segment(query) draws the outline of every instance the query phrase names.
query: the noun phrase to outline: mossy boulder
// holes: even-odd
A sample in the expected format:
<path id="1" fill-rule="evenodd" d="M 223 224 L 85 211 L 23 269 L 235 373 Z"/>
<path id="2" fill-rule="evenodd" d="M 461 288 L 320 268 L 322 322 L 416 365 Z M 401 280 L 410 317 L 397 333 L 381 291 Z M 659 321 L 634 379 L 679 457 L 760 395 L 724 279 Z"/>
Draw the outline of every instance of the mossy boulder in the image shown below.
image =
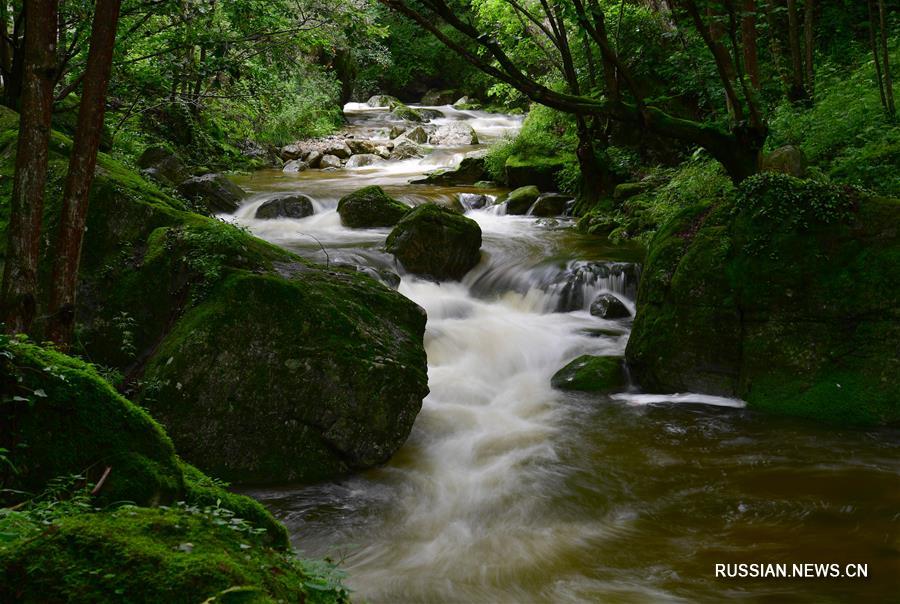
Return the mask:
<path id="1" fill-rule="evenodd" d="M 393 109 L 394 107 L 404 105 L 400 100 L 393 96 L 387 95 L 374 95 L 368 99 L 366 104 L 370 107 L 387 107 Z"/>
<path id="2" fill-rule="evenodd" d="M 417 207 L 401 220 L 386 239 L 386 250 L 395 256 L 406 270 L 418 275 L 439 280 L 459 280 L 480 261 L 481 230 L 476 222 L 450 209 L 433 204 L 424 204 Z"/>
<path id="3" fill-rule="evenodd" d="M 536 186 L 528 185 L 512 190 L 504 199 L 507 210 L 507 214 L 516 215 L 525 215 L 540 196 L 540 191 Z"/>
<path id="4" fill-rule="evenodd" d="M 582 355 L 571 362 L 558 371 L 551 379 L 551 384 L 554 389 L 600 393 L 617 391 L 626 384 L 623 360 L 619 357 Z"/>
<path id="5" fill-rule="evenodd" d="M 78 351 L 104 366 L 116 368 L 125 375 L 123 388 L 165 425 L 179 451 L 203 470 L 230 481 L 268 482 L 319 480 L 384 462 L 404 442 L 428 388 L 423 340 L 425 317 L 419 306 L 358 271 L 322 267 L 253 237 L 237 227 L 186 211 L 181 203 L 101 153 L 91 197 L 76 310 Z M 62 187 L 71 141 L 55 132 L 52 137 L 44 229 L 47 241 L 54 241 Z M 14 162 L 16 131 L 0 132 L 0 199 L 8 199 Z M 45 284 L 50 278 L 50 247 L 44 247 L 41 272 Z M 0 229 L 5 223 L 9 204 L 0 204 Z M 5 250 L 6 233 L 0 233 L 0 251 Z"/>
<path id="6" fill-rule="evenodd" d="M 437 170 L 428 174 L 423 178 L 410 181 L 413 184 L 456 185 L 465 185 L 474 184 L 482 180 L 486 176 L 485 161 L 485 156 L 482 154 L 463 158 L 457 168 Z"/>
<path id="7" fill-rule="evenodd" d="M 340 199 L 337 208 L 343 225 L 352 228 L 371 228 L 392 226 L 397 224 L 404 215 L 411 210 L 408 206 L 388 196 L 380 186 L 368 186 L 347 195 Z"/>
<path id="8" fill-rule="evenodd" d="M 900 421 L 900 349 L 900 201 L 868 197 L 853 191 L 773 173 L 749 178 L 736 198 L 715 200 L 686 209 L 663 226 L 651 242 L 637 301 L 638 310 L 626 355 L 636 381 L 648 391 L 691 391 L 739 397 L 758 409 L 849 424 L 890 423 Z"/>
<path id="9" fill-rule="evenodd" d="M 56 519 L 48 526 L 37 528 L 32 536 L 0 545 L 0 601 L 40 604 L 106 602 L 196 604 L 203 602 L 239 602 L 272 603 L 277 602 L 337 604 L 349 602 L 349 594 L 341 583 L 342 574 L 328 564 L 305 562 L 284 551 L 272 548 L 249 526 L 217 507 L 182 506 L 167 509 L 124 507 L 112 511 L 71 515 Z"/>
<path id="10" fill-rule="evenodd" d="M 424 119 L 423 115 L 418 111 L 405 105 L 401 104 L 400 105 L 394 106 L 391 111 L 391 115 L 399 119 L 412 122 L 422 122 Z"/>
<path id="11" fill-rule="evenodd" d="M 92 501 L 99 506 L 128 502 L 145 507 L 182 501 L 201 506 L 220 506 L 265 531 L 267 542 L 279 547 L 287 547 L 287 532 L 260 504 L 250 498 L 228 492 L 222 485 L 177 457 L 171 441 L 159 424 L 142 409 L 120 395 L 87 363 L 59 352 L 5 336 L 0 336 L 0 446 L 9 451 L 9 463 L 0 467 L 0 504 L 7 505 L 29 500 L 42 492 L 54 478 L 78 475 L 85 483 L 96 484 Z"/>
<path id="12" fill-rule="evenodd" d="M 183 197 L 203 207 L 210 213 L 230 213 L 235 211 L 246 194 L 240 187 L 221 174 L 206 174 L 189 178 L 178 185 L 177 190 Z"/>
<path id="13" fill-rule="evenodd" d="M 515 188 L 531 185 L 535 186 L 542 192 L 549 192 L 558 190 L 556 179 L 557 174 L 568 165 L 576 161 L 574 155 L 565 155 L 543 156 L 536 157 L 522 154 L 514 154 L 507 159 L 504 167 L 507 183 L 510 187 Z"/>
<path id="14" fill-rule="evenodd" d="M 175 187 L 190 177 L 190 173 L 178 155 L 173 151 L 162 145 L 152 145 L 144 150 L 135 163 L 141 168 L 144 176 L 167 186 Z"/>
<path id="15" fill-rule="evenodd" d="M 571 196 L 559 193 L 544 193 L 539 196 L 533 206 L 532 215 L 538 217 L 554 217 L 564 215 L 568 206 L 573 200 Z"/>

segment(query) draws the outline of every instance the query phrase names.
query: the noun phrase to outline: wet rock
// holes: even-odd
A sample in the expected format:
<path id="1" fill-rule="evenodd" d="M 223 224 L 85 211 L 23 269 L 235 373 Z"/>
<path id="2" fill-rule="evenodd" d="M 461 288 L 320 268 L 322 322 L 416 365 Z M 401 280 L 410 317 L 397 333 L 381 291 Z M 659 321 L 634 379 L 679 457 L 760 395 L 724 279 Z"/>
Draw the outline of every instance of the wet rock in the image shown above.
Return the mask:
<path id="1" fill-rule="evenodd" d="M 467 123 L 460 121 L 441 125 L 429 136 L 429 142 L 434 145 L 445 146 L 462 146 L 479 144 L 478 138 L 474 129 Z"/>
<path id="2" fill-rule="evenodd" d="M 388 269 L 380 268 L 376 268 L 367 265 L 344 263 L 336 263 L 331 266 L 345 267 L 367 275 L 372 278 L 395 290 L 398 289 L 401 282 L 401 277 L 395 272 Z"/>
<path id="3" fill-rule="evenodd" d="M 354 155 L 347 160 L 345 167 L 350 168 L 362 167 L 370 165 L 379 161 L 381 161 L 382 158 L 374 154 L 360 154 L 358 155 Z"/>
<path id="4" fill-rule="evenodd" d="M 398 223 L 403 216 L 410 210 L 408 206 L 388 196 L 380 186 L 370 186 L 358 190 L 341 198 L 337 207 L 343 225 L 352 228 L 368 228 L 392 226 Z"/>
<path id="5" fill-rule="evenodd" d="M 298 173 L 306 170 L 309 166 L 305 161 L 299 160 L 293 160 L 288 162 L 283 166 L 282 171 L 285 173 Z"/>
<path id="6" fill-rule="evenodd" d="M 406 132 L 407 128 L 401 125 L 394 125 L 389 128 L 388 135 L 390 139 L 395 139 L 402 135 Z"/>
<path id="7" fill-rule="evenodd" d="M 326 154 L 321 157 L 319 164 L 320 169 L 336 169 L 341 167 L 341 160 L 337 156 Z"/>
<path id="8" fill-rule="evenodd" d="M 541 284 L 544 289 L 559 292 L 559 300 L 557 306 L 557 312 L 568 312 L 585 309 L 589 301 L 584 296 L 599 287 L 609 288 L 615 286 L 617 291 L 622 290 L 626 296 L 631 297 L 635 295 L 639 278 L 639 266 L 634 264 L 625 263 L 584 262 L 579 261 L 574 263 L 564 272 L 549 283 Z"/>
<path id="9" fill-rule="evenodd" d="M 146 149 L 137 160 L 137 164 L 142 170 L 143 175 L 161 184 L 168 186 L 176 186 L 191 175 L 177 154 L 159 145 L 154 145 Z"/>
<path id="10" fill-rule="evenodd" d="M 427 142 L 428 138 L 428 134 L 420 125 L 411 129 L 407 130 L 399 137 L 395 141 L 396 144 L 404 140 L 408 140 L 419 144 Z"/>
<path id="11" fill-rule="evenodd" d="M 421 146 L 410 140 L 401 137 L 395 144 L 391 157 L 394 159 L 408 159 L 422 157 L 425 155 L 425 151 Z"/>
<path id="12" fill-rule="evenodd" d="M 462 106 L 470 105 L 473 101 L 467 96 L 462 96 L 453 103 L 453 107 L 458 108 Z"/>
<path id="13" fill-rule="evenodd" d="M 393 109 L 394 107 L 402 105 L 401 101 L 395 97 L 388 95 L 374 95 L 368 99 L 366 104 L 370 107 L 387 107 Z"/>
<path id="14" fill-rule="evenodd" d="M 376 153 L 377 146 L 374 142 L 367 140 L 348 139 L 346 143 L 354 155 L 361 154 L 372 154 Z"/>
<path id="15" fill-rule="evenodd" d="M 477 188 L 483 188 L 487 189 L 492 188 L 496 188 L 499 186 L 496 182 L 488 180 L 480 180 L 475 182 L 473 186 Z"/>
<path id="16" fill-rule="evenodd" d="M 467 209 L 480 209 L 485 207 L 490 202 L 490 198 L 488 196 L 481 194 L 465 193 L 461 193 L 458 198 L 463 207 Z"/>
<path id="17" fill-rule="evenodd" d="M 303 218 L 314 214 L 313 202 L 308 196 L 300 194 L 285 194 L 274 197 L 262 204 L 256 211 L 255 218 L 260 219 L 270 219 L 286 217 L 296 219 Z"/>
<path id="18" fill-rule="evenodd" d="M 445 116 L 442 112 L 436 109 L 425 108 L 421 108 L 416 110 L 422 117 L 426 121 L 444 118 Z"/>
<path id="19" fill-rule="evenodd" d="M 540 192 L 536 186 L 531 185 L 518 188 L 509 193 L 505 200 L 507 207 L 507 214 L 516 215 L 525 215 L 538 198 L 540 196 Z"/>
<path id="20" fill-rule="evenodd" d="M 430 173 L 424 178 L 412 180 L 410 184 L 465 185 L 474 183 L 486 174 L 484 153 L 476 156 L 465 157 L 456 169 L 449 169 L 437 170 Z"/>
<path id="21" fill-rule="evenodd" d="M 475 221 L 450 210 L 434 204 L 424 204 L 412 210 L 394 227 L 386 241 L 386 250 L 396 258 L 407 271 L 422 276 L 440 280 L 459 280 L 480 261 L 481 229 Z"/>
<path id="22" fill-rule="evenodd" d="M 376 147 L 375 152 L 381 159 L 386 159 L 390 158 L 391 154 L 390 148 L 386 145 L 380 145 Z M 393 144 L 390 145 L 393 147 Z"/>
<path id="23" fill-rule="evenodd" d="M 313 150 L 304 156 L 304 160 L 310 168 L 320 168 L 320 163 L 324 155 L 321 151 Z"/>
<path id="24" fill-rule="evenodd" d="M 551 379 L 552 388 L 563 390 L 589 392 L 597 393 L 610 392 L 622 389 L 626 383 L 623 362 L 620 357 L 583 355 L 577 358 L 558 371 Z"/>
<path id="25" fill-rule="evenodd" d="M 181 183 L 177 188 L 178 193 L 190 200 L 203 205 L 210 213 L 231 213 L 235 211 L 246 193 L 238 186 L 221 174 L 208 174 L 201 176 L 189 178 Z"/>
<path id="26" fill-rule="evenodd" d="M 567 206 L 572 200 L 571 196 L 558 193 L 546 193 L 539 196 L 534 205 L 531 211 L 532 215 L 538 217 L 551 217 L 563 215 L 565 213 Z"/>
<path id="27" fill-rule="evenodd" d="M 351 150 L 346 141 L 342 140 L 338 140 L 336 141 L 330 141 L 325 144 L 323 149 L 321 150 L 324 155 L 332 155 L 341 159 L 348 159 L 352 154 Z"/>
<path id="28" fill-rule="evenodd" d="M 423 122 L 423 117 L 420 112 L 405 105 L 399 105 L 392 109 L 391 115 L 399 119 L 411 122 Z"/>
<path id="29" fill-rule="evenodd" d="M 605 293 L 597 296 L 590 306 L 590 314 L 605 319 L 613 319 L 626 318 L 632 315 L 623 302 L 613 294 Z"/>

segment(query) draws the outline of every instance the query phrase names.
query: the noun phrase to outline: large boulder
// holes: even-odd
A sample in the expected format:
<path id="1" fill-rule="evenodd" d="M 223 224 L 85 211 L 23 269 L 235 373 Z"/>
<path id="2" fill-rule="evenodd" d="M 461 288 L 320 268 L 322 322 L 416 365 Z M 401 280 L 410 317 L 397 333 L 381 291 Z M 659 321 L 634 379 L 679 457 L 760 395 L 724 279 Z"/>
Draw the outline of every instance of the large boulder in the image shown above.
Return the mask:
<path id="1" fill-rule="evenodd" d="M 434 145 L 445 146 L 459 146 L 476 145 L 479 141 L 475 130 L 467 123 L 460 121 L 456 121 L 438 126 L 429 137 L 429 142 Z"/>
<path id="2" fill-rule="evenodd" d="M 135 163 L 142 169 L 142 175 L 164 185 L 174 187 L 190 177 L 190 173 L 176 153 L 160 145 L 153 145 L 144 150 Z"/>
<path id="3" fill-rule="evenodd" d="M 784 174 L 798 178 L 802 178 L 806 177 L 808 168 L 808 161 L 803 151 L 797 147 L 791 145 L 787 145 L 774 150 L 774 151 L 763 158 L 763 171 Z"/>
<path id="4" fill-rule="evenodd" d="M 515 189 L 509 193 L 505 199 L 508 214 L 515 215 L 525 215 L 531 207 L 537 200 L 541 193 L 536 186 L 530 185 Z"/>
<path id="5" fill-rule="evenodd" d="M 306 217 L 314 214 L 314 208 L 312 199 L 305 195 L 301 194 L 280 194 L 264 202 L 255 212 L 255 218 L 260 219 L 287 218 L 297 219 Z"/>
<path id="6" fill-rule="evenodd" d="M 325 143 L 320 150 L 323 154 L 325 156 L 331 155 L 343 159 L 348 159 L 353 154 L 347 142 L 341 138 L 336 140 L 330 140 Z"/>
<path id="7" fill-rule="evenodd" d="M 481 230 L 476 222 L 452 210 L 433 204 L 424 204 L 409 212 L 390 233 L 386 241 L 386 250 L 394 256 L 408 272 L 439 280 L 459 280 L 480 261 Z"/>
<path id="8" fill-rule="evenodd" d="M 395 138 L 395 145 L 404 140 L 406 140 L 421 144 L 428 142 L 428 134 L 420 125 L 403 132 L 401 136 Z"/>
<path id="9" fill-rule="evenodd" d="M 762 174 L 746 180 L 736 200 L 712 200 L 686 209 L 660 228 L 650 245 L 637 301 L 637 315 L 625 355 L 637 382 L 645 389 L 658 392 L 689 391 L 743 398 L 754 408 L 851 424 L 896 423 L 900 418 L 900 356 L 897 348 L 900 332 L 900 201 L 868 197 L 841 188 L 780 175 Z"/>
<path id="10" fill-rule="evenodd" d="M 458 167 L 450 169 L 445 169 L 437 170 L 428 174 L 423 178 L 410 181 L 413 184 L 460 185 L 468 185 L 473 184 L 483 179 L 486 174 L 485 161 L 484 153 L 477 155 L 463 158 Z"/>
<path id="11" fill-rule="evenodd" d="M 310 166 L 307 162 L 300 160 L 292 160 L 284 164 L 282 171 L 288 174 L 295 174 L 306 170 Z"/>
<path id="12" fill-rule="evenodd" d="M 319 168 L 324 169 L 332 168 L 333 169 L 340 168 L 342 164 L 340 158 L 334 155 L 326 154 L 321 157 L 319 161 Z"/>
<path id="13" fill-rule="evenodd" d="M 551 384 L 555 389 L 599 393 L 610 392 L 622 389 L 626 384 L 623 360 L 619 357 L 582 355 L 571 362 L 557 372 L 551 379 Z"/>
<path id="14" fill-rule="evenodd" d="M 307 152 L 301 144 L 293 143 L 283 147 L 279 150 L 279 154 L 282 159 L 286 161 L 301 159 Z"/>
<path id="15" fill-rule="evenodd" d="M 96 486 L 92 490 L 92 504 L 102 506 L 126 501 L 143 506 L 170 504 L 179 500 L 195 505 L 219 505 L 265 531 L 266 540 L 280 548 L 287 545 L 286 531 L 263 507 L 251 499 L 226 492 L 198 470 L 179 459 L 168 436 L 146 412 L 119 394 L 87 363 L 54 350 L 6 337 L 0 337 L 0 389 L 5 395 L 0 404 L 0 446 L 8 451 L 9 464 L 0 466 L 0 506 L 16 505 L 41 493 L 51 481 L 77 474 Z"/>
<path id="16" fill-rule="evenodd" d="M 410 209 L 408 206 L 388 196 L 380 186 L 368 186 L 347 195 L 340 199 L 337 208 L 343 225 L 352 228 L 367 228 L 395 226 Z"/>
<path id="17" fill-rule="evenodd" d="M 350 138 L 345 140 L 347 145 L 350 149 L 352 154 L 356 155 L 359 154 L 375 154 L 377 150 L 377 144 L 370 140 Z"/>
<path id="18" fill-rule="evenodd" d="M 207 174 L 201 176 L 191 177 L 178 185 L 177 190 L 183 197 L 200 205 L 211 213 L 232 213 L 237 209 L 245 195 L 244 191 L 230 180 L 221 174 Z"/>
<path id="19" fill-rule="evenodd" d="M 445 117 L 444 113 L 436 109 L 426 108 L 420 108 L 416 110 L 422 117 L 424 121 L 429 122 L 436 119 L 440 119 Z"/>
<path id="20" fill-rule="evenodd" d="M 565 213 L 569 203 L 573 201 L 571 196 L 558 193 L 545 193 L 540 195 L 534 204 L 531 210 L 532 215 L 538 217 L 552 217 L 559 216 Z"/>
<path id="21" fill-rule="evenodd" d="M 232 225 L 186 211 L 184 204 L 101 153 L 91 194 L 78 288 L 77 325 L 80 349 L 97 364 L 124 372 L 131 396 L 164 424 L 183 458 L 227 481 L 260 483 L 323 480 L 385 462 L 405 441 L 428 387 L 423 341 L 425 314 L 406 298 L 359 272 L 320 266 L 252 236 Z M 71 141 L 54 133 L 51 145 L 44 232 L 54 240 L 62 187 Z M 10 195 L 16 140 L 13 131 L 0 136 L 0 197 Z M 50 269 L 51 256 L 42 257 L 42 271 Z M 46 302 L 40 299 L 37 315 L 45 315 Z"/>
<path id="22" fill-rule="evenodd" d="M 514 154 L 508 158 L 505 164 L 505 172 L 507 183 L 510 187 L 515 188 L 534 184 L 541 192 L 550 192 L 558 190 L 556 178 L 561 170 L 576 161 L 574 156 L 563 155 L 544 157 L 545 156 L 536 157 L 518 154 Z"/>

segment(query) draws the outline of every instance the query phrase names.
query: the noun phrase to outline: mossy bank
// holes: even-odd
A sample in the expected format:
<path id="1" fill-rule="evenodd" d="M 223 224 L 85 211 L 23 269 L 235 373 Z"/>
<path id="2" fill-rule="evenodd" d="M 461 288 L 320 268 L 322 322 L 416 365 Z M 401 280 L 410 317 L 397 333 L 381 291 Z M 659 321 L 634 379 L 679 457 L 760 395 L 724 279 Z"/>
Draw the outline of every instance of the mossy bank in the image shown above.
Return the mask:
<path id="1" fill-rule="evenodd" d="M 740 397 L 757 409 L 851 424 L 897 423 L 900 419 L 900 280 L 900 201 L 870 196 L 856 190 L 766 173 L 747 180 L 736 194 L 688 207 L 663 226 L 650 244 L 637 302 L 638 310 L 626 355 L 633 376 L 646 389 L 654 391 L 692 391 Z"/>
<path id="2" fill-rule="evenodd" d="M 184 457 L 222 479 L 253 483 L 320 480 L 385 462 L 405 441 L 427 390 L 426 360 L 422 342 L 426 315 L 414 303 L 365 275 L 352 270 L 319 266 L 253 237 L 234 226 L 187 211 L 184 204 L 101 153 L 91 197 L 78 294 L 76 352 L 122 375 L 120 386 L 163 423 Z M 70 139 L 52 133 L 42 256 L 51 256 Z M 0 195 L 8 198 L 11 187 L 17 132 L 9 129 L 0 133 Z M 0 205 L 0 230 L 5 231 L 8 204 Z M 49 262 L 41 263 L 42 279 L 49 280 Z M 15 120 L 2 121 L 12 129 Z"/>

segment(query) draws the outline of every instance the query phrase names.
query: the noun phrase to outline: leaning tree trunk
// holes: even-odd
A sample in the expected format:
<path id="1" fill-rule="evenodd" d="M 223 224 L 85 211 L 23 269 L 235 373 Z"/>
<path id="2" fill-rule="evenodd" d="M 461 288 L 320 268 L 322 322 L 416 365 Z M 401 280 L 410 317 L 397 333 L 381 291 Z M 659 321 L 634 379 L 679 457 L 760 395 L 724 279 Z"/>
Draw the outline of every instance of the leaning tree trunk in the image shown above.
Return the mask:
<path id="1" fill-rule="evenodd" d="M 77 278 L 91 186 L 93 179 L 98 149 L 102 134 L 107 89 L 110 77 L 117 24 L 121 0 L 97 0 L 92 28 L 91 40 L 76 131 L 64 190 L 62 214 L 54 260 L 53 280 L 50 298 L 48 337 L 64 347 L 71 341 L 74 327 Z"/>
<path id="2" fill-rule="evenodd" d="M 25 5 L 25 21 L 26 27 L 23 64 L 24 70 L 19 133 L 9 220 L 7 249 L 2 287 L 3 317 L 6 330 L 11 333 L 29 332 L 36 313 L 38 284 L 37 279 L 44 194 L 47 170 L 56 56 L 57 0 L 28 0 Z"/>

